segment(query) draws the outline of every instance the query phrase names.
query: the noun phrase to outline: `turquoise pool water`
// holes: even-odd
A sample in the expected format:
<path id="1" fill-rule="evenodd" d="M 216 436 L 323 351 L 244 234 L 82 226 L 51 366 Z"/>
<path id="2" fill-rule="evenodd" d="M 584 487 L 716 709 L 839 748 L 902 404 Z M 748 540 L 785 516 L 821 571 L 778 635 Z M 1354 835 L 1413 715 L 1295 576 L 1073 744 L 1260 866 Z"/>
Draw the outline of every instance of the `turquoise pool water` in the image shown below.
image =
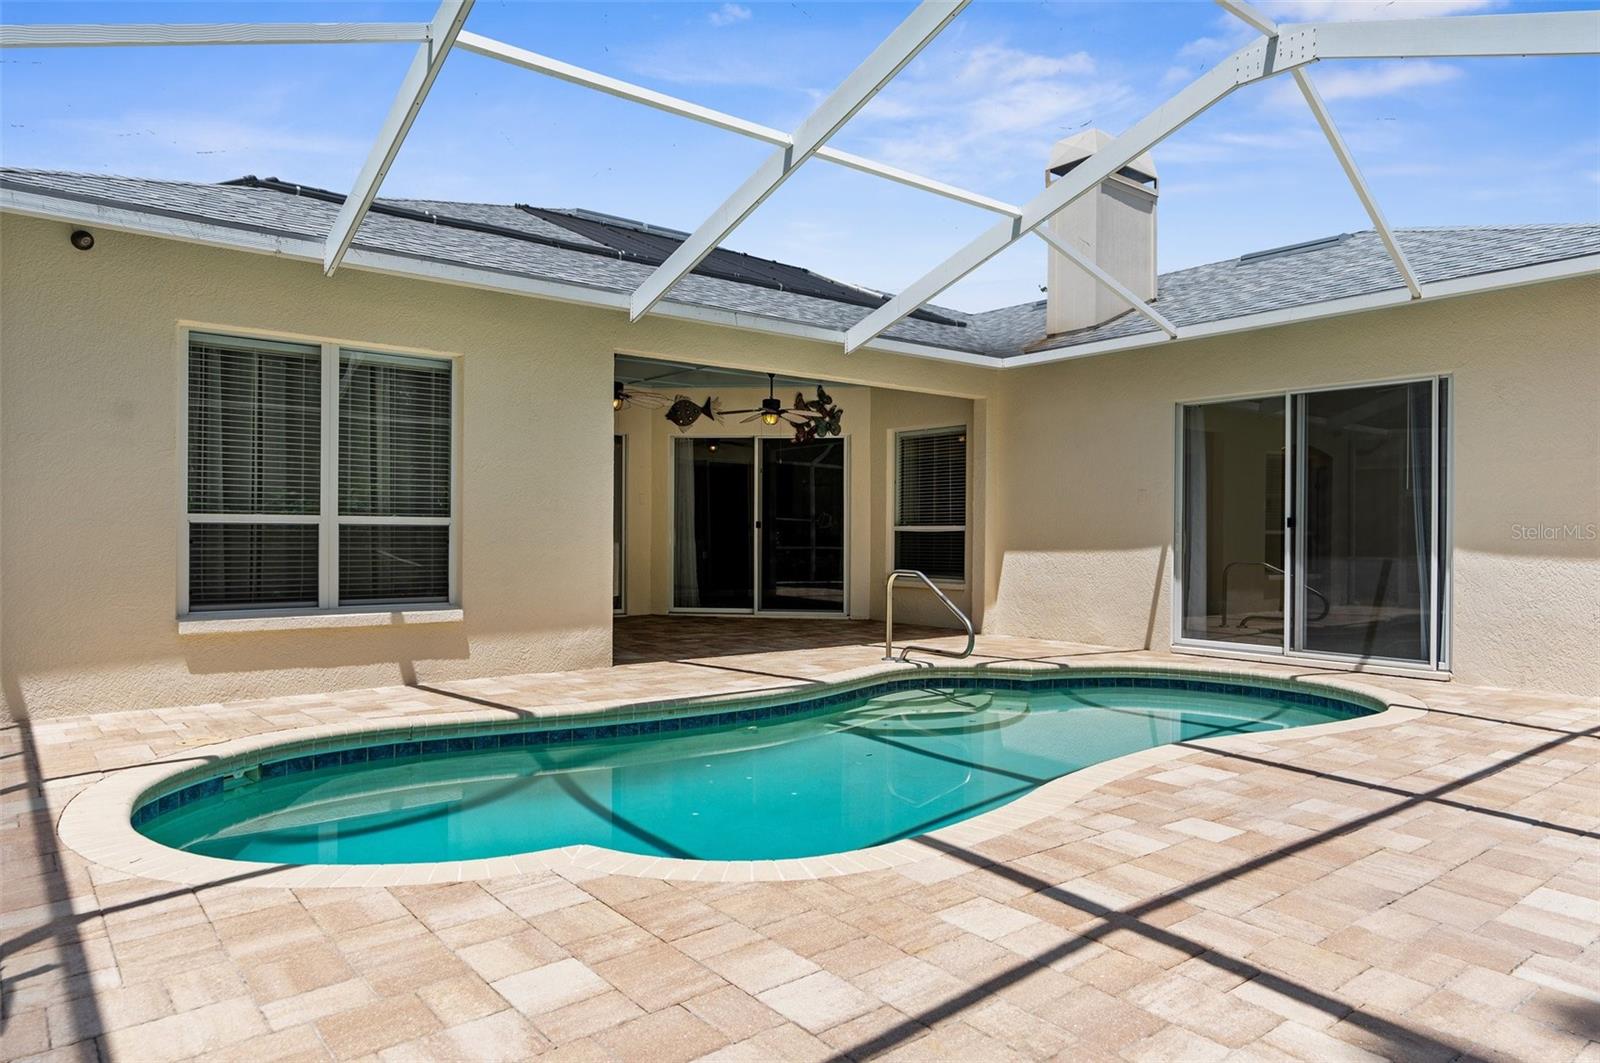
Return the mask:
<path id="1" fill-rule="evenodd" d="M 1127 676 L 1101 676 L 1043 683 L 970 679 L 897 680 L 844 696 L 774 708 L 721 712 L 698 725 L 691 721 L 481 735 L 374 746 L 266 762 L 243 778 L 206 780 L 142 805 L 133 818 L 137 829 L 163 844 L 215 857 L 299 864 L 401 863 L 485 858 L 581 843 L 635 853 L 697 859 L 771 859 L 840 852 L 918 835 L 1004 805 L 1054 778 L 1133 751 L 1173 742 L 1322 723 L 1373 711 L 1363 706 L 1297 690 Z"/>

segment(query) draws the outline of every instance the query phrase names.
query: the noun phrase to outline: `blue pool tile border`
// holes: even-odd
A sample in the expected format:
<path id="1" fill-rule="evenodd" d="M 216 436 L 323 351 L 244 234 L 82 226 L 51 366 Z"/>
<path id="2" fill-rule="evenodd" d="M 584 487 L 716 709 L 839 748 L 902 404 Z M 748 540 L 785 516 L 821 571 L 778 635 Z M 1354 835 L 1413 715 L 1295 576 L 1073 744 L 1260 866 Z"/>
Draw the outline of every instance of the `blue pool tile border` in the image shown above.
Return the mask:
<path id="1" fill-rule="evenodd" d="M 1333 696 L 1267 680 L 1245 682 L 1144 673 L 1087 674 L 1053 672 L 1036 676 L 934 673 L 929 675 L 867 679 L 810 697 L 781 699 L 704 713 L 687 712 L 577 724 L 496 724 L 496 731 L 465 734 L 446 734 L 433 738 L 411 738 L 287 756 L 237 767 L 141 801 L 130 819 L 136 828 L 194 801 L 222 794 L 227 779 L 247 776 L 270 779 L 348 765 L 490 750 L 546 746 L 687 731 L 716 730 L 823 712 L 851 702 L 933 685 L 954 690 L 1052 691 L 1127 688 L 1174 690 L 1287 702 L 1348 719 L 1372 714 L 1379 709 L 1361 703 L 1361 695 Z M 671 711 L 667 706 L 640 706 L 636 711 L 654 713 Z"/>

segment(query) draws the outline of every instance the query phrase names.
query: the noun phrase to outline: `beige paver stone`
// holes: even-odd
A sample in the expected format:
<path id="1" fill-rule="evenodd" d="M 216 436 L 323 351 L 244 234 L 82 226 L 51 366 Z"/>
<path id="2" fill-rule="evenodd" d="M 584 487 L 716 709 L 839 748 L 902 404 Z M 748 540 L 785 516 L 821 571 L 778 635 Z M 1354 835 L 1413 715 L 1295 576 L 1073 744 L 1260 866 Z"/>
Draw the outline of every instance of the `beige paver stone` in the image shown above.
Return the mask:
<path id="1" fill-rule="evenodd" d="M 724 985 L 719 988 L 684 1001 L 682 1005 L 686 1010 L 723 1032 L 732 1041 L 741 1041 L 755 1034 L 783 1023 L 785 1018 L 760 1000 L 735 986 Z"/>
<path id="2" fill-rule="evenodd" d="M 667 943 L 658 943 L 596 964 L 595 971 L 647 1011 L 653 1012 L 726 984 L 723 979 Z"/>
<path id="3" fill-rule="evenodd" d="M 485 981 L 476 975 L 468 974 L 417 987 L 416 994 L 447 1029 L 485 1017 L 507 1007 L 507 1001 Z"/>
<path id="4" fill-rule="evenodd" d="M 608 990 L 603 992 L 531 1017 L 530 1021 L 552 1043 L 563 1044 L 586 1039 L 646 1013 L 620 991 Z"/>
<path id="5" fill-rule="evenodd" d="M 531 1059 L 542 1054 L 550 1045 L 522 1015 L 510 1008 L 450 1026 L 425 1038 L 421 1045 L 435 1058 L 444 1060 L 481 1061 L 488 1063 Z"/>
<path id="6" fill-rule="evenodd" d="M 1170 1026 L 1150 1036 L 1133 1043 L 1122 1050 L 1120 1055 L 1131 1063 L 1213 1063 L 1228 1058 L 1231 1050 L 1227 1047 L 1181 1027 Z"/>
<path id="7" fill-rule="evenodd" d="M 219 883 L 194 889 L 56 852 L 51 831 L 64 802 L 96 781 L 92 773 L 0 802 L 0 936 L 9 939 L 6 1040 L 61 1034 L 56 1054 L 91 1058 L 99 1049 L 81 1031 L 124 1022 L 164 999 L 169 1010 L 106 1035 L 106 1054 L 140 1063 L 182 1051 L 215 1057 L 324 1058 L 328 1046 L 316 1027 L 341 1030 L 365 1009 L 397 1009 L 378 1046 L 344 1045 L 381 1061 L 467 1058 L 498 1035 L 525 1056 L 605 1060 L 671 1026 L 681 1047 L 734 1059 L 828 1059 L 854 1047 L 879 1059 L 1209 1058 L 1219 1045 L 1240 1060 L 1479 1057 L 1530 1060 L 1600 1057 L 1594 1037 L 1600 860 L 1579 830 L 1595 830 L 1600 744 L 1586 737 L 1525 757 L 1558 734 L 1592 727 L 1596 701 L 1364 677 L 1450 711 L 1363 729 L 1257 735 L 1118 773 L 1095 767 L 1078 776 L 1076 796 L 1029 821 L 1002 810 L 994 837 L 967 825 L 940 835 L 945 851 L 911 842 L 890 851 L 910 861 L 887 869 L 863 855 L 807 862 L 812 879 L 752 883 L 745 867 L 718 864 L 707 882 L 642 877 L 651 862 L 604 855 L 502 861 L 486 882 L 456 881 L 464 865 L 451 865 L 436 885 L 370 886 L 382 867 L 341 871 L 314 888 Z M 45 775 L 55 779 L 286 728 L 495 712 L 448 692 L 538 709 L 797 682 L 754 673 L 818 677 L 881 655 L 867 626 L 651 619 L 619 622 L 618 651 L 651 659 L 608 672 L 497 678 L 422 691 L 408 687 L 34 722 L 32 736 Z M 867 1008 L 812 1035 L 754 994 L 773 995 L 830 1022 L 820 974 L 839 980 Z M 979 648 L 1003 656 L 1095 664 L 1171 660 L 1148 654 L 1073 656 L 1089 649 L 989 636 Z M 1372 784 L 1420 795 L 1476 771 L 1480 778 L 1447 796 L 1461 806 L 1401 798 Z M 712 654 L 706 633 L 717 630 L 737 672 L 676 663 Z M 698 970 L 711 980 L 686 997 L 665 972 Z M 0 781 L 20 781 L 17 758 L 0 758 Z M 0 752 L 16 751 L 19 732 L 0 730 Z M 572 978 L 539 978 L 537 971 L 562 964 Z"/>
<path id="8" fill-rule="evenodd" d="M 817 964 L 780 945 L 765 941 L 757 942 L 703 958 L 700 962 L 727 981 L 749 993 L 758 995 L 764 991 L 813 973 L 819 969 Z"/>
<path id="9" fill-rule="evenodd" d="M 382 999 L 333 1014 L 316 1021 L 316 1029 L 335 1059 L 350 1060 L 374 1053 L 384 1048 L 419 1038 L 439 1028 L 438 1018 L 413 994 Z"/>
<path id="10" fill-rule="evenodd" d="M 493 981 L 492 987 L 513 1006 L 526 1015 L 539 1015 L 612 989 L 606 981 L 577 959 L 569 958 Z"/>
<path id="11" fill-rule="evenodd" d="M 1037 918 L 986 898 L 974 898 L 963 903 L 940 911 L 939 918 L 961 929 L 992 941 L 1018 930 L 1030 928 L 1039 922 Z"/>
<path id="12" fill-rule="evenodd" d="M 760 1000 L 791 1021 L 813 1033 L 818 1033 L 873 1010 L 877 1005 L 877 1001 L 850 983 L 826 971 L 819 971 L 757 994 Z"/>
<path id="13" fill-rule="evenodd" d="M 246 966 L 244 977 L 251 993 L 259 1004 L 299 994 L 348 979 L 354 972 L 338 951 L 328 945 L 318 944 L 294 950 L 285 954 L 259 958 Z"/>
<path id="14" fill-rule="evenodd" d="M 261 1005 L 261 1010 L 269 1026 L 275 1030 L 311 1023 L 328 1016 L 376 1002 L 377 995 L 365 980 L 352 978 L 345 981 L 311 990 L 294 996 L 277 999 Z"/>
<path id="15" fill-rule="evenodd" d="M 726 1035 L 680 1007 L 675 1006 L 637 1018 L 596 1035 L 594 1039 L 620 1059 L 648 1059 L 665 1063 L 676 1063 L 700 1058 L 729 1044 Z"/>
<path id="16" fill-rule="evenodd" d="M 259 1010 L 247 997 L 213 1004 L 178 1015 L 173 1015 L 107 1033 L 100 1038 L 104 1052 L 115 1058 L 154 1063 L 219 1052 L 268 1032 Z"/>
<path id="17" fill-rule="evenodd" d="M 531 928 L 526 932 L 456 948 L 456 955 L 482 979 L 492 981 L 538 967 L 565 957 L 567 952 Z"/>

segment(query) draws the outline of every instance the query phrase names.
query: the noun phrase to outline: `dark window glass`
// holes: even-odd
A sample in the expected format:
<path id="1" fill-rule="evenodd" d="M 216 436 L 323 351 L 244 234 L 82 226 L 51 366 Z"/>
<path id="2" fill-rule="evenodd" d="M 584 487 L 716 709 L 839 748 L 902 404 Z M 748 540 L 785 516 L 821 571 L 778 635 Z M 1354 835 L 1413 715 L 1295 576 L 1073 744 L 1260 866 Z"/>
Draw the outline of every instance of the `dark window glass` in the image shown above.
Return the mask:
<path id="1" fill-rule="evenodd" d="M 441 525 L 341 525 L 339 529 L 339 599 L 341 604 L 429 603 L 449 600 L 449 527 Z"/>
<path id="2" fill-rule="evenodd" d="M 315 607 L 318 603 L 318 528 L 314 525 L 267 523 L 196 523 L 189 527 L 189 599 L 191 611 L 261 608 Z"/>

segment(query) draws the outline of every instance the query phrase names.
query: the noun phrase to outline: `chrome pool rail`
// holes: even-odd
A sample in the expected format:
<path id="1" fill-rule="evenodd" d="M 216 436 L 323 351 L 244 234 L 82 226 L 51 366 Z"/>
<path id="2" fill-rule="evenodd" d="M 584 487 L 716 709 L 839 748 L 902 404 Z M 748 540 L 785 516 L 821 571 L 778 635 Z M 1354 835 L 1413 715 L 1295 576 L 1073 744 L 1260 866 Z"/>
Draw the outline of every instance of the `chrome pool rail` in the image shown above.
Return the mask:
<path id="1" fill-rule="evenodd" d="M 886 580 L 886 601 L 885 661 L 906 661 L 909 653 L 914 650 L 952 659 L 962 659 L 972 656 L 975 644 L 975 633 L 970 619 L 923 571 L 908 569 L 896 569 L 889 573 Z M 902 648 L 898 658 L 895 656 L 892 642 L 894 594 L 896 582 L 899 577 L 913 577 L 921 581 L 936 597 L 961 623 L 965 630 L 967 640 L 965 648 L 960 653 L 927 646 L 909 644 Z"/>

